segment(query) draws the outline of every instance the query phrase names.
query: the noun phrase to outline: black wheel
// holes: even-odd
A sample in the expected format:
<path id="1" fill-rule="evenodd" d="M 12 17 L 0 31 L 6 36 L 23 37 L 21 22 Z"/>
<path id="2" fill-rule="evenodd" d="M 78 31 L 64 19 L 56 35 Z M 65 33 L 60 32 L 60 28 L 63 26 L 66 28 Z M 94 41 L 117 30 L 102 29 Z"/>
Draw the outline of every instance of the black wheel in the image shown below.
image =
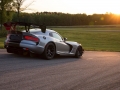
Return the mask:
<path id="1" fill-rule="evenodd" d="M 55 50 L 55 45 L 52 43 L 48 43 L 46 46 L 45 50 L 44 51 L 44 58 L 48 60 L 52 59 L 55 55 L 56 51 Z"/>
<path id="2" fill-rule="evenodd" d="M 8 53 L 12 53 L 11 49 L 8 48 L 6 49 Z"/>
<path id="3" fill-rule="evenodd" d="M 6 48 L 7 52 L 9 53 L 13 53 L 12 49 L 8 48 Z"/>
<path id="4" fill-rule="evenodd" d="M 78 57 L 82 56 L 83 50 L 81 49 L 83 48 L 79 46 L 76 51 L 75 56 L 76 58 L 80 58 Z"/>

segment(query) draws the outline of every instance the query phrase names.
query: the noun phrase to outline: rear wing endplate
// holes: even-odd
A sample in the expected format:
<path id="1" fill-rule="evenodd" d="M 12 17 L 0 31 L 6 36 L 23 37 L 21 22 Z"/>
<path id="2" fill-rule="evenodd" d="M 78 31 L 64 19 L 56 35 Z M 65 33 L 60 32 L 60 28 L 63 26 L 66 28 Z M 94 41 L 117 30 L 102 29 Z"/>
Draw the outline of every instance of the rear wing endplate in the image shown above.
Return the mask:
<path id="1" fill-rule="evenodd" d="M 31 23 L 19 22 L 7 22 L 3 24 L 6 29 L 6 30 L 11 31 L 16 31 L 16 27 L 17 25 L 21 26 L 25 26 L 26 33 L 27 32 L 29 32 L 31 26 L 37 27 L 40 28 L 43 33 L 47 32 L 46 31 L 46 26 L 44 25 L 40 25 Z"/>

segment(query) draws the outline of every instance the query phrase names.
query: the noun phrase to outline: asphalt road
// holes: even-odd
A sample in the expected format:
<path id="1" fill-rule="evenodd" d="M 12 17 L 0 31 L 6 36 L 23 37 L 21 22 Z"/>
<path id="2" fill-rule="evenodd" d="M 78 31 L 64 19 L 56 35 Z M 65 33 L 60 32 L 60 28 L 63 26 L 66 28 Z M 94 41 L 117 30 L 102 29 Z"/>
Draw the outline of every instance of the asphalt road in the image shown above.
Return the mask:
<path id="1" fill-rule="evenodd" d="M 84 55 L 79 59 L 78 59 L 71 57 L 57 57 L 52 60 L 44 60 L 40 58 L 36 57 L 36 58 L 25 57 L 13 54 L 8 54 L 4 49 L 0 49 L 0 90 L 120 90 L 120 52 L 105 52 L 89 51 L 85 51 Z"/>

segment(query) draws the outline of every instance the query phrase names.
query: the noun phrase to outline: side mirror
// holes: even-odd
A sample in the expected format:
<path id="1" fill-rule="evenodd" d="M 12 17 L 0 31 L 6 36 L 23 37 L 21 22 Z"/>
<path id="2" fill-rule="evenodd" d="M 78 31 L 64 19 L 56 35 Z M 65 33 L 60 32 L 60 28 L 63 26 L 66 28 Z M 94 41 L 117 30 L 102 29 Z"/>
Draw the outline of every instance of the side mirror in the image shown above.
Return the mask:
<path id="1" fill-rule="evenodd" d="M 66 41 L 68 39 L 64 37 L 64 41 Z"/>

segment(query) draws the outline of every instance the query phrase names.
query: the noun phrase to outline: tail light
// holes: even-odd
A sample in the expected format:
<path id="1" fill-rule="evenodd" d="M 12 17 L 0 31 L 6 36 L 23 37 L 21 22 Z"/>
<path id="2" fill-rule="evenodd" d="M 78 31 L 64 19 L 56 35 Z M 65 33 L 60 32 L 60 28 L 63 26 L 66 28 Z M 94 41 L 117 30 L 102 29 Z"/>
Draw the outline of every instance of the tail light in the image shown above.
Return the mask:
<path id="1" fill-rule="evenodd" d="M 36 37 L 27 35 L 25 36 L 24 37 L 25 40 L 29 40 L 37 43 L 39 42 L 39 39 Z"/>

